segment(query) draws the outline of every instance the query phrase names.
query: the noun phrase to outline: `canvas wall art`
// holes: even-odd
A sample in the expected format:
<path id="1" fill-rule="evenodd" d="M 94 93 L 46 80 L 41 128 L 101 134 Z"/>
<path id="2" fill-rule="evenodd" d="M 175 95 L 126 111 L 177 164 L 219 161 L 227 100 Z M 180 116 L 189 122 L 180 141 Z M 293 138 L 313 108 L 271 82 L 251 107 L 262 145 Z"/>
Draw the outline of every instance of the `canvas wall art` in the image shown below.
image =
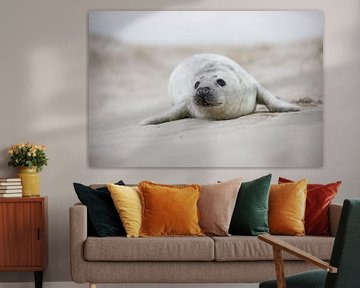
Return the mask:
<path id="1" fill-rule="evenodd" d="M 88 152 L 89 166 L 98 168 L 163 167 L 296 167 L 313 168 L 323 166 L 323 38 L 324 20 L 321 11 L 90 11 L 88 22 Z"/>

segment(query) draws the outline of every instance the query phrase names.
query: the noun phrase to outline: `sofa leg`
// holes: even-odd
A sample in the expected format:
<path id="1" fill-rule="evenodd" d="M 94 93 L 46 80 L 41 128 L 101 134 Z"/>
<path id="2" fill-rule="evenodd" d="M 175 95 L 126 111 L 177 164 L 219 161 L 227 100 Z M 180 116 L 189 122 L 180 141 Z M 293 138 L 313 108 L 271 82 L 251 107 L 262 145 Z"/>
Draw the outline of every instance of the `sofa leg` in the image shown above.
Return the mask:
<path id="1" fill-rule="evenodd" d="M 89 283 L 89 288 L 96 288 L 96 283 Z"/>

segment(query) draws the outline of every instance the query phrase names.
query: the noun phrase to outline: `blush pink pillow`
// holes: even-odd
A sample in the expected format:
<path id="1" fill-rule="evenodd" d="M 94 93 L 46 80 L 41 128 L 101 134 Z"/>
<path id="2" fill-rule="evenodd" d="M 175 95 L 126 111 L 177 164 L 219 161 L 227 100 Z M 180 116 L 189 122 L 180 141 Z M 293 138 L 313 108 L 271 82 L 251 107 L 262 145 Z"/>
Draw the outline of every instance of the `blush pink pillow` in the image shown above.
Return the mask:
<path id="1" fill-rule="evenodd" d="M 201 192 L 198 202 L 198 207 L 200 216 L 199 225 L 204 233 L 208 235 L 219 236 L 229 236 L 228 232 L 230 224 L 238 193 L 242 182 L 242 177 L 225 182 L 216 184 L 202 185 L 200 187 Z"/>

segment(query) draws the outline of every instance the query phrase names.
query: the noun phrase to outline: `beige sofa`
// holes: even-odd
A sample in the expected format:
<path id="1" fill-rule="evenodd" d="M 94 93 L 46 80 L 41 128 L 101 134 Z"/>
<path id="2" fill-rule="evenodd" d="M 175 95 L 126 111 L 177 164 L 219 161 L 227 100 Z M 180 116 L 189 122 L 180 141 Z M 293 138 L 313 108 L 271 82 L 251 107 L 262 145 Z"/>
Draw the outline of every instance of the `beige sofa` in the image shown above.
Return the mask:
<path id="1" fill-rule="evenodd" d="M 270 246 L 252 236 L 208 237 L 164 237 L 142 238 L 110 237 L 87 237 L 87 207 L 81 204 L 77 204 L 70 208 L 70 233 L 71 273 L 73 281 L 80 283 L 90 283 L 91 288 L 96 287 L 96 283 L 247 283 L 251 282 L 255 283 L 275 278 L 272 250 Z M 330 213 L 331 237 L 307 236 L 302 237 L 286 236 L 279 236 L 292 244 L 326 261 L 330 259 L 333 243 L 342 206 L 337 204 L 331 204 Z M 305 262 L 299 261 L 290 255 L 284 254 L 286 274 L 294 273 L 314 268 Z"/>

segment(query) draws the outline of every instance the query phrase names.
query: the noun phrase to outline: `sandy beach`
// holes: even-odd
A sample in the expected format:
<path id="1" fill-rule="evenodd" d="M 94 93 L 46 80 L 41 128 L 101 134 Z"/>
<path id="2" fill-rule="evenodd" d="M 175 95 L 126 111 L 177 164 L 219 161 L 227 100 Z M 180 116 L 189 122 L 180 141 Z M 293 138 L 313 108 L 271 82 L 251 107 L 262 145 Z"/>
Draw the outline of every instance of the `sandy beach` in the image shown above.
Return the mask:
<path id="1" fill-rule="evenodd" d="M 89 35 L 89 114 L 88 147 L 90 167 L 105 168 L 128 167 L 321 167 L 323 162 L 323 88 L 322 41 L 316 40 L 288 45 L 245 47 L 208 47 L 204 48 L 192 47 L 140 47 L 124 45 L 116 40 Z M 257 105 L 256 113 L 230 120 L 214 121 L 195 119 L 185 119 L 157 125 L 140 126 L 139 122 L 151 116 L 168 109 L 171 105 L 166 94 L 168 78 L 173 68 L 183 59 L 193 54 L 205 52 L 223 54 L 236 61 L 277 97 L 301 105 L 301 111 L 286 113 L 269 113 L 265 106 Z"/>

